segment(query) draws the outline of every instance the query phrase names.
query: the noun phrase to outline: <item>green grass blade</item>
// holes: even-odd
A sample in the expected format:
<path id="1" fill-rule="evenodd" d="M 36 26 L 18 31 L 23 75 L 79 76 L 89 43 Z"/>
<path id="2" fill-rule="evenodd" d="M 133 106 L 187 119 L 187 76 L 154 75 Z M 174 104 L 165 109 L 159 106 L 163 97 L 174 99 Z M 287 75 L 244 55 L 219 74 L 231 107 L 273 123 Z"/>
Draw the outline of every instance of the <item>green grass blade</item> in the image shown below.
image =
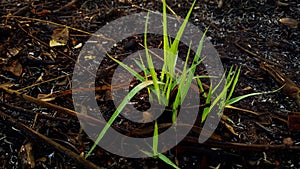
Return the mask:
<path id="1" fill-rule="evenodd" d="M 213 93 L 212 85 L 211 83 L 209 91 L 207 95 L 206 104 L 210 104 L 211 100 L 212 93 Z"/>
<path id="2" fill-rule="evenodd" d="M 203 85 L 200 79 L 201 78 L 196 78 L 197 83 L 200 90 L 200 93 L 203 93 L 204 91 Z M 207 96 L 205 92 L 203 96 L 206 98 L 207 98 Z"/>
<path id="3" fill-rule="evenodd" d="M 211 110 L 212 106 L 204 108 L 202 115 L 202 123 L 204 121 Z M 212 85 L 211 83 L 209 90 L 208 95 L 207 93 L 206 103 L 207 105 L 210 104 L 211 100 L 211 96 L 213 92 L 211 91 L 213 91 L 212 86 Z"/>
<path id="4" fill-rule="evenodd" d="M 146 81 L 148 80 L 148 76 L 150 73 L 149 71 L 146 67 L 140 54 L 139 52 L 139 54 L 140 62 L 139 62 L 135 60 L 137 65 L 143 70 Z M 151 88 L 148 87 L 147 90 L 148 90 L 149 98 L 150 102 L 153 102 L 153 98 L 151 92 Z"/>
<path id="5" fill-rule="evenodd" d="M 219 109 L 222 110 L 224 106 L 225 108 L 225 103 L 226 95 L 228 88 L 225 87 L 222 91 L 217 97 L 211 104 L 210 107 L 205 108 L 202 115 L 202 123 L 206 118 L 207 116 L 215 105 L 220 101 L 221 101 L 220 106 L 219 104 Z M 208 95 L 206 100 L 206 104 L 209 104 L 211 101 L 211 96 L 215 91 L 221 84 L 223 81 L 225 77 L 225 72 L 222 76 L 221 80 L 219 82 L 214 89 L 210 89 L 213 87 L 210 87 Z"/>
<path id="6" fill-rule="evenodd" d="M 217 76 L 207 76 L 204 75 L 200 76 L 194 76 L 193 80 L 194 79 L 196 79 L 198 86 L 200 90 L 200 92 L 204 92 L 204 90 L 203 85 L 200 79 L 209 78 L 217 78 Z M 203 97 L 207 98 L 207 94 L 205 92 L 203 95 Z"/>
<path id="7" fill-rule="evenodd" d="M 187 70 L 188 64 L 188 62 L 190 54 L 191 48 L 191 43 L 193 42 L 190 42 L 186 58 L 185 57 L 185 61 L 182 73 L 180 77 L 180 80 L 178 92 L 177 94 L 181 96 L 177 96 L 180 98 L 181 102 L 177 104 L 181 104 L 181 103 L 184 99 L 190 87 L 190 84 L 185 84 L 188 80 L 186 79 L 188 74 L 188 68 Z M 191 77 L 189 76 L 188 76 L 189 78 Z M 179 101 L 178 99 L 177 101 Z"/>
<path id="8" fill-rule="evenodd" d="M 179 29 L 179 31 L 178 31 L 176 36 L 171 46 L 171 48 L 169 52 L 171 52 L 173 54 L 177 54 L 178 48 L 179 43 L 185 29 L 191 14 L 193 9 L 196 2 L 196 0 L 194 0 L 194 1 L 187 14 L 184 20 L 184 21 Z M 171 64 L 170 66 L 172 66 Z"/>
<path id="9" fill-rule="evenodd" d="M 233 83 L 231 87 L 231 89 L 227 97 L 227 101 L 228 100 L 231 98 L 234 91 L 237 83 L 239 79 L 241 68 L 240 66 L 236 71 L 235 69 L 235 72 L 232 78 L 233 79 L 234 79 Z"/>
<path id="10" fill-rule="evenodd" d="M 204 121 L 214 106 L 216 106 L 216 105 L 220 100 L 219 111 L 218 113 L 220 113 L 221 110 L 225 107 L 225 103 L 226 95 L 227 90 L 223 90 L 211 104 L 209 108 L 205 108 L 205 109 L 202 115 L 202 122 L 204 122 Z"/>
<path id="11" fill-rule="evenodd" d="M 157 95 L 158 101 L 161 105 L 162 101 L 161 98 L 160 89 L 159 87 L 157 75 L 155 70 L 154 67 L 151 56 L 150 56 L 147 44 L 147 37 L 148 27 L 149 11 L 146 18 L 145 28 L 144 39 L 144 43 L 146 58 L 152 79 L 155 91 Z"/>
<path id="12" fill-rule="evenodd" d="M 196 63 L 198 63 L 202 50 L 203 45 L 205 38 L 206 32 L 207 34 L 208 29 L 206 29 L 205 32 L 204 32 L 202 37 L 197 48 L 196 54 L 193 60 L 193 64 Z"/>
<path id="13" fill-rule="evenodd" d="M 230 99 L 227 101 L 226 102 L 226 106 L 229 105 L 231 105 L 241 100 L 251 96 L 266 94 L 274 93 L 279 91 L 286 85 L 284 85 L 279 88 L 275 90 L 266 92 L 260 92 L 252 93 L 240 96 Z"/>
<path id="14" fill-rule="evenodd" d="M 153 153 L 148 152 L 143 150 L 139 150 L 148 156 L 151 157 L 155 158 L 157 157 L 163 161 L 167 164 L 173 167 L 173 168 L 180 169 L 177 165 L 172 162 L 169 158 L 164 155 L 160 153 L 158 153 L 158 128 L 157 121 L 155 121 L 154 129 L 153 140 L 153 144 L 152 149 Z"/>
<path id="15" fill-rule="evenodd" d="M 208 28 L 203 34 L 203 35 L 200 41 L 197 49 L 196 54 L 193 60 L 191 67 L 189 68 L 188 75 L 185 85 L 189 87 L 190 87 L 191 84 L 194 77 L 194 75 L 197 65 L 201 63 L 205 57 L 202 59 L 201 60 L 200 56 L 202 49 L 205 38 L 206 32 L 207 34 Z M 184 90 L 182 93 L 182 98 L 184 99 L 187 93 L 187 90 Z"/>
<path id="16" fill-rule="evenodd" d="M 173 163 L 170 159 L 161 153 L 157 154 L 156 156 L 149 152 L 143 150 L 139 150 L 148 156 L 153 158 L 157 158 L 157 157 L 163 161 L 167 164 L 171 166 L 176 169 L 180 169 L 177 165 Z"/>
<path id="17" fill-rule="evenodd" d="M 98 136 L 92 147 L 86 155 L 86 158 L 90 155 L 97 145 L 102 139 L 109 128 L 118 116 L 120 113 L 128 103 L 136 94 L 138 92 L 144 88 L 150 85 L 153 85 L 153 81 L 146 81 L 139 84 L 130 91 L 120 104 L 115 111 L 112 116 L 106 124 Z"/>
<path id="18" fill-rule="evenodd" d="M 139 80 L 142 82 L 145 81 L 144 77 L 142 76 L 131 68 L 125 64 L 118 60 L 112 57 L 111 55 L 107 54 L 109 57 L 110 58 L 114 61 L 120 65 L 134 76 Z"/>
<path id="19" fill-rule="evenodd" d="M 207 78 L 208 79 L 213 78 L 217 78 L 217 76 L 212 76 L 204 75 L 200 75 L 198 76 L 194 76 L 193 79 L 202 79 Z"/>
<path id="20" fill-rule="evenodd" d="M 173 84 L 172 86 L 173 82 L 173 75 L 171 75 L 168 71 L 167 74 L 167 80 L 164 92 L 166 95 L 166 102 L 167 106 L 169 104 L 170 96 L 172 88 Z"/>
<path id="21" fill-rule="evenodd" d="M 167 30 L 167 21 L 166 2 L 165 0 L 161 1 L 163 2 L 163 43 L 164 57 L 164 61 L 168 60 L 167 59 L 167 57 L 169 46 L 169 42 Z M 165 74 L 166 70 L 166 65 L 164 62 L 162 69 L 161 77 L 160 80 L 163 81 L 164 79 Z"/>
<path id="22" fill-rule="evenodd" d="M 145 76 L 145 80 L 148 80 L 147 77 L 149 74 L 150 73 L 147 69 L 142 61 L 141 62 L 135 59 L 134 60 L 134 61 L 139 68 L 143 71 Z"/>
<path id="23" fill-rule="evenodd" d="M 184 20 L 184 21 L 179 29 L 173 42 L 171 45 L 170 50 L 169 48 L 168 53 L 169 51 L 166 63 L 167 65 L 167 69 L 172 76 L 174 76 L 175 72 L 175 68 L 178 56 L 178 46 L 181 38 L 185 29 L 191 14 L 195 4 L 196 0 L 194 0 L 194 1 L 187 14 Z"/>
<path id="24" fill-rule="evenodd" d="M 231 66 L 229 72 L 228 70 L 228 74 L 226 80 L 227 83 L 225 84 L 229 84 L 228 83 L 231 79 L 231 75 L 233 68 L 233 66 Z"/>
<path id="25" fill-rule="evenodd" d="M 152 153 L 148 152 L 149 151 L 139 150 L 148 156 L 151 157 L 155 157 Z"/>
<path id="26" fill-rule="evenodd" d="M 172 162 L 169 158 L 164 155 L 160 153 L 158 154 L 158 158 L 159 158 L 167 164 L 171 166 L 176 169 L 180 169 L 177 165 Z"/>
<path id="27" fill-rule="evenodd" d="M 158 153 L 157 149 L 158 151 L 158 128 L 157 121 L 155 121 L 154 129 L 153 140 L 153 145 L 152 150 L 153 148 L 153 154 L 156 156 Z"/>

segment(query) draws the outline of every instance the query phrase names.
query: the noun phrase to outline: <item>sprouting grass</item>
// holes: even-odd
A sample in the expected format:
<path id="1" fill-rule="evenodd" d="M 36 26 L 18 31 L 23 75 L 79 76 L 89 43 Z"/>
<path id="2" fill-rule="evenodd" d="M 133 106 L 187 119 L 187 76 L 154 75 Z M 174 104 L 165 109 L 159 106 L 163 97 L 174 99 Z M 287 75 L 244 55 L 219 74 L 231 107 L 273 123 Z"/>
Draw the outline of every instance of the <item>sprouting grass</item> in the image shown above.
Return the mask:
<path id="1" fill-rule="evenodd" d="M 160 104 L 164 104 L 165 106 L 169 106 L 170 94 L 176 87 L 178 84 L 178 91 L 174 102 L 172 107 L 173 111 L 173 122 L 177 121 L 176 120 L 176 110 L 183 101 L 190 87 L 192 81 L 194 77 L 195 70 L 197 65 L 201 63 L 200 55 L 202 47 L 204 40 L 204 35 L 200 42 L 191 66 L 189 69 L 187 63 L 189 57 L 190 51 L 190 47 L 185 63 L 183 73 L 180 75 L 176 75 L 175 72 L 176 63 L 178 58 L 178 49 L 179 43 L 189 19 L 195 4 L 196 0 L 194 1 L 185 18 L 173 42 L 169 39 L 167 31 L 167 22 L 166 3 L 167 2 L 163 1 L 163 29 L 164 63 L 160 74 L 162 75 L 158 76 L 150 54 L 147 45 L 147 36 L 148 24 L 149 12 L 146 20 L 144 38 L 144 42 L 146 58 L 146 63 L 148 68 L 146 71 L 146 65 L 141 60 L 139 64 L 141 68 L 142 67 L 145 74 L 145 78 L 135 71 L 126 65 L 109 55 L 108 56 L 124 68 L 139 80 L 142 82 L 133 88 L 123 100 L 104 127 L 98 136 L 94 144 L 86 155 L 86 159 L 89 156 L 96 146 L 102 139 L 109 128 L 125 106 L 136 93 L 144 88 L 148 88 L 148 91 L 154 92 Z M 150 75 L 152 80 L 147 79 L 148 74 Z"/>
<path id="2" fill-rule="evenodd" d="M 164 57 L 164 63 L 161 71 L 161 75 L 158 77 L 153 64 L 151 55 L 149 54 L 149 50 L 147 46 L 147 36 L 149 12 L 146 19 L 144 39 L 144 44 L 147 63 L 148 68 L 154 84 L 153 85 L 155 93 L 160 104 L 164 104 L 166 106 L 170 106 L 171 103 L 169 103 L 170 97 L 171 92 L 175 89 L 178 84 L 179 86 L 178 91 L 176 95 L 175 103 L 173 104 L 173 108 L 174 112 L 183 101 L 190 87 L 192 80 L 194 76 L 196 66 L 200 63 L 200 55 L 204 39 L 202 38 L 198 48 L 199 49 L 196 54 L 196 57 L 194 57 L 194 61 L 190 69 L 187 69 L 187 61 L 189 57 L 189 51 L 186 59 L 186 63 L 184 66 L 184 71 L 181 76 L 175 75 L 175 69 L 178 57 L 178 49 L 179 43 L 184 31 L 187 24 L 193 8 L 195 4 L 196 0 L 195 0 L 192 5 L 188 12 L 186 17 L 179 30 L 173 42 L 169 40 L 167 29 L 167 24 L 166 3 L 167 2 L 163 1 L 163 35 Z M 163 85 L 158 85 L 158 82 L 164 82 Z M 146 67 L 145 65 L 142 67 Z"/>
<path id="3" fill-rule="evenodd" d="M 217 89 L 225 78 L 225 74 L 224 74 L 219 82 L 216 86 L 215 88 L 210 87 L 208 94 L 206 96 L 206 104 L 210 104 L 210 106 L 205 108 L 202 115 L 202 123 L 206 118 L 207 116 L 215 106 L 219 106 L 219 112 L 218 112 L 221 116 L 221 111 L 225 108 L 231 108 L 231 105 L 243 99 L 253 96 L 257 95 L 268 94 L 280 91 L 284 86 L 283 86 L 278 89 L 272 91 L 264 92 L 257 92 L 243 95 L 232 98 L 232 95 L 235 90 L 240 75 L 241 67 L 231 67 L 227 74 L 228 74 L 226 78 L 225 85 L 220 94 L 214 99 L 212 103 L 211 102 L 212 98 L 211 97 L 212 95 Z M 199 86 L 202 84 L 198 82 Z"/>
<path id="4" fill-rule="evenodd" d="M 124 68 L 141 82 L 133 88 L 123 100 L 117 108 L 98 136 L 93 145 L 86 155 L 86 159 L 90 155 L 97 145 L 102 139 L 109 128 L 113 123 L 123 109 L 138 92 L 146 88 L 148 92 L 150 100 L 154 97 L 157 97 L 159 104 L 172 107 L 173 114 L 172 121 L 176 122 L 178 108 L 183 102 L 194 79 L 197 81 L 200 91 L 204 91 L 200 78 L 214 78 L 207 76 L 195 76 L 196 67 L 203 61 L 200 56 L 205 36 L 207 29 L 204 33 L 200 41 L 191 66 L 188 68 L 188 60 L 190 57 L 190 53 L 191 47 L 189 47 L 183 68 L 181 74 L 176 74 L 175 69 L 178 57 L 179 49 L 178 50 L 179 43 L 187 24 L 195 4 L 196 0 L 194 1 L 187 14 L 173 41 L 169 40 L 167 26 L 166 2 L 163 0 L 163 36 L 164 58 L 164 63 L 161 71 L 157 72 L 147 45 L 147 36 L 149 12 L 146 18 L 144 38 L 144 43 L 146 58 L 146 63 L 142 60 L 140 55 L 140 60 L 134 60 L 144 74 L 144 77 L 127 65 L 107 54 L 109 58 L 110 58 Z M 208 93 L 204 95 L 207 104 L 211 105 L 203 110 L 202 121 L 204 121 L 214 107 L 218 106 L 220 113 L 225 107 L 235 103 L 247 97 L 248 97 L 265 93 L 254 93 L 242 96 L 231 98 L 239 78 L 241 68 L 235 67 L 237 68 L 231 67 L 226 78 L 224 74 L 218 84 L 214 88 L 211 86 Z M 175 168 L 180 168 L 164 155 L 158 152 L 158 130 L 157 123 L 155 121 L 153 138 L 152 153 L 143 151 L 141 151 L 150 157 L 158 158 Z M 217 97 L 213 99 L 212 96 L 225 80 L 225 86 Z M 170 103 L 171 94 L 174 89 L 178 89 L 173 103 Z"/>
<path id="5" fill-rule="evenodd" d="M 171 166 L 176 169 L 180 169 L 177 165 L 173 163 L 170 159 L 163 154 L 162 153 L 158 153 L 158 127 L 157 122 L 155 122 L 154 129 L 153 140 L 152 151 L 153 151 L 152 153 L 150 152 L 145 151 L 141 150 L 143 153 L 150 157 L 154 158 L 158 158 L 165 162 L 167 164 Z"/>

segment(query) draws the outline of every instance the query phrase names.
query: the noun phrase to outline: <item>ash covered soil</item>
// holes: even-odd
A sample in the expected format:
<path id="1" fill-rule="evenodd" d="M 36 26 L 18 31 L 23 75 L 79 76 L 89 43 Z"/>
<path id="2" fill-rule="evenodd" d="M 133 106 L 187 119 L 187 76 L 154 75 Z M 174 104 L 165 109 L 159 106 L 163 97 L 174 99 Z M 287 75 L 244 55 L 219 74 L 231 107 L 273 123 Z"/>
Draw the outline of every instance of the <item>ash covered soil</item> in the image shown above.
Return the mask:
<path id="1" fill-rule="evenodd" d="M 45 1 L 41 0 L 32 1 L 2 0 L 0 4 L 1 21 L 0 26 L 0 126 L 0 168 L 148 168 L 172 168 L 168 165 L 156 158 L 134 159 L 120 157 L 97 147 L 91 156 L 85 160 L 81 157 L 92 147 L 93 142 L 85 132 L 81 130 L 79 121 L 72 111 L 74 107 L 70 90 L 73 70 L 81 49 L 93 33 L 108 23 L 121 17 L 149 10 L 162 12 L 162 3 L 158 1 L 126 1 L 116 0 L 112 1 L 66 0 Z M 300 33 L 299 29 L 300 13 L 300 1 L 248 0 L 209 1 L 197 1 L 189 21 L 203 31 L 209 27 L 207 37 L 217 50 L 225 69 L 235 66 L 241 66 L 241 74 L 233 95 L 238 96 L 256 92 L 265 92 L 280 88 L 283 84 L 280 79 L 291 82 L 283 91 L 250 97 L 232 105 L 243 110 L 226 108 L 223 113 L 234 123 L 223 120 L 218 126 L 213 136 L 205 144 L 198 144 L 197 137 L 202 124 L 198 121 L 191 133 L 175 147 L 164 154 L 181 168 L 193 169 L 208 168 L 300 168 L 300 128 L 298 124 L 300 120 L 299 110 L 300 90 Z M 143 44 L 143 34 L 120 41 L 111 49 L 112 56 L 125 56 L 143 48 L 139 44 Z M 109 116 L 114 108 L 107 83 L 100 82 L 96 93 L 100 109 Z M 125 134 L 139 133 L 138 127 L 142 128 L 145 136 L 153 134 L 153 127 L 135 125 L 121 118 L 114 127 Z M 184 18 L 193 2 L 178 0 L 166 2 L 174 12 L 167 12 Z M 162 38 L 151 34 L 148 39 L 153 47 L 159 47 Z M 103 78 L 110 82 L 109 76 L 114 70 L 113 62 L 107 62 L 107 67 L 112 67 Z M 50 47 L 49 42 L 55 38 L 65 45 Z M 141 99 L 136 106 L 143 107 L 146 101 Z M 162 119 L 160 128 L 164 130 L 163 124 L 167 124 Z M 87 111 L 84 105 L 81 112 Z M 66 25 L 70 27 L 68 30 L 64 29 Z"/>

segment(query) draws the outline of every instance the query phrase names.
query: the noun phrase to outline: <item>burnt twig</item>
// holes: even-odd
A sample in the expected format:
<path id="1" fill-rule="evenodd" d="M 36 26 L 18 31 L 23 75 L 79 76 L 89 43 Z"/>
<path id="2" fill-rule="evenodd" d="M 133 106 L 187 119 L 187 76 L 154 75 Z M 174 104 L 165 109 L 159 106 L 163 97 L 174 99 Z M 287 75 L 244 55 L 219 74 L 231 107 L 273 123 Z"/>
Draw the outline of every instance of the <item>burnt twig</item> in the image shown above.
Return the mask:
<path id="1" fill-rule="evenodd" d="M 291 80 L 285 76 L 278 70 L 274 67 L 264 62 L 261 62 L 260 64 L 260 68 L 265 71 L 273 77 L 280 85 L 284 85 L 283 90 L 284 93 L 289 97 L 293 99 L 294 99 L 298 106 L 299 111 L 300 109 L 300 88 Z"/>
<path id="2" fill-rule="evenodd" d="M 65 147 L 57 143 L 51 139 L 44 135 L 39 133 L 36 131 L 27 126 L 22 123 L 19 122 L 15 119 L 1 111 L 0 112 L 0 120 L 7 124 L 16 128 L 26 133 L 26 134 L 36 138 L 41 139 L 47 143 L 48 144 L 49 144 L 62 153 L 76 160 L 73 161 L 77 162 L 82 165 L 86 168 L 93 169 L 104 169 L 101 167 L 99 167 L 77 154 Z"/>
<path id="3" fill-rule="evenodd" d="M 47 102 L 41 100 L 25 94 L 23 94 L 15 90 L 10 89 L 6 86 L 4 85 L 0 85 L 0 90 L 17 97 L 21 98 L 25 100 L 51 109 L 59 112 L 65 114 L 75 117 L 80 117 L 85 119 L 92 124 L 96 125 L 105 123 L 104 122 L 104 121 L 99 120 L 85 114 L 76 112 L 77 111 L 72 110 Z"/>

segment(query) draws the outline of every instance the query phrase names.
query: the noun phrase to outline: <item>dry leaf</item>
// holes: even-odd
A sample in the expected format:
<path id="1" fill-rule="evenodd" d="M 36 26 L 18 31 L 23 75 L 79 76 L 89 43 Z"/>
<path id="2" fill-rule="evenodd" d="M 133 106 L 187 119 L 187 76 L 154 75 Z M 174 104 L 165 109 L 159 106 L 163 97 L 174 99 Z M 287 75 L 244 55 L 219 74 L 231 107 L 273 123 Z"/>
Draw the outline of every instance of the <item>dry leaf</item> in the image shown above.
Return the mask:
<path id="1" fill-rule="evenodd" d="M 252 90 L 252 87 L 250 86 L 248 86 L 242 89 L 243 91 L 247 91 Z"/>
<path id="2" fill-rule="evenodd" d="M 69 83 L 69 78 L 64 78 L 64 80 L 60 82 L 56 82 L 57 87 L 58 86 L 62 86 L 67 85 L 68 81 Z"/>
<path id="3" fill-rule="evenodd" d="M 58 28 L 54 30 L 53 29 L 53 33 L 51 37 L 52 38 L 49 43 L 50 48 L 51 47 L 58 46 L 62 46 L 66 45 L 69 39 L 69 32 L 68 28 Z"/>
<path id="4" fill-rule="evenodd" d="M 286 145 L 292 145 L 294 142 L 292 138 L 290 137 L 285 138 L 283 139 L 283 143 Z"/>
<path id="5" fill-rule="evenodd" d="M 150 122 L 154 120 L 153 116 L 150 112 L 144 111 L 143 113 L 143 117 L 142 122 L 145 123 Z"/>
<path id="6" fill-rule="evenodd" d="M 291 28 L 297 28 L 298 26 L 298 21 L 294 19 L 290 18 L 282 18 L 278 20 L 280 21 L 278 22 L 280 22 L 285 25 Z"/>
<path id="7" fill-rule="evenodd" d="M 33 155 L 32 148 L 32 146 L 30 142 L 26 144 L 21 146 L 20 152 L 19 153 L 21 158 L 22 164 L 25 166 L 29 166 L 26 168 L 35 168 L 35 159 Z"/>
<path id="8" fill-rule="evenodd" d="M 238 136 L 238 133 L 236 133 L 233 127 L 227 123 L 223 121 L 221 121 L 222 125 L 223 123 L 224 125 L 233 135 Z"/>
<path id="9" fill-rule="evenodd" d="M 20 47 L 16 47 L 14 48 L 8 49 L 7 55 L 9 58 L 15 56 L 19 53 L 22 48 Z"/>
<path id="10" fill-rule="evenodd" d="M 21 64 L 16 60 L 17 61 L 12 62 L 12 64 L 4 68 L 5 70 L 10 72 L 16 76 L 19 77 L 22 73 L 23 68 Z"/>
<path id="11" fill-rule="evenodd" d="M 47 102 L 55 100 L 56 97 L 51 97 L 54 95 L 50 94 L 38 94 L 37 98 L 43 101 Z"/>
<path id="12" fill-rule="evenodd" d="M 0 46 L 0 52 L 1 50 L 0 54 L 1 52 L 0 56 L 1 54 L 0 59 L 0 64 L 7 64 L 9 63 L 9 59 L 15 56 L 20 52 L 22 48 L 20 47 L 11 48 L 7 48 L 1 45 Z"/>

